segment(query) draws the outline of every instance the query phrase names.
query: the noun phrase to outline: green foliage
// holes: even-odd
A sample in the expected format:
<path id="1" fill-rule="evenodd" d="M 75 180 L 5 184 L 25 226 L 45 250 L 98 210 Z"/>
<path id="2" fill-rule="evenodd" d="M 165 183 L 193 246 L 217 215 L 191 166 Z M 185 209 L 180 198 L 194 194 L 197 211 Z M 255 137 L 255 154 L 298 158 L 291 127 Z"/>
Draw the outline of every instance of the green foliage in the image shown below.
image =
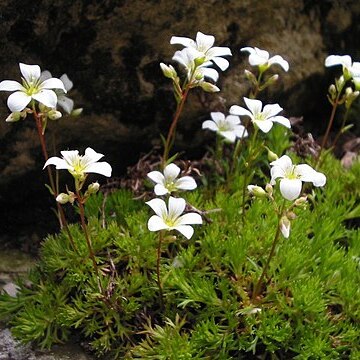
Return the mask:
<path id="1" fill-rule="evenodd" d="M 73 250 L 66 231 L 49 237 L 43 242 L 38 263 L 29 275 L 29 281 L 19 281 L 20 290 L 17 299 L 4 294 L 0 295 L 0 318 L 8 320 L 15 336 L 25 342 L 34 342 L 44 349 L 65 340 L 75 332 L 88 341 L 94 351 L 100 356 L 106 354 L 112 359 L 243 359 L 260 358 L 285 359 L 357 359 L 360 352 L 358 340 L 360 329 L 360 232 L 356 224 L 360 216 L 358 179 L 360 175 L 360 164 L 355 164 L 351 170 L 346 171 L 329 155 L 321 168 L 328 178 L 326 188 L 313 190 L 308 196 L 313 199 L 306 209 L 298 209 L 289 239 L 281 239 L 271 262 L 258 300 L 252 300 L 252 292 L 266 261 L 274 236 L 277 220 L 271 205 L 266 199 L 247 200 L 245 224 L 240 221 L 242 213 L 242 190 L 237 184 L 245 181 L 239 174 L 231 190 L 219 188 L 210 197 L 208 192 L 200 190 L 187 194 L 188 202 L 197 208 L 205 210 L 209 222 L 198 228 L 190 241 L 178 235 L 163 242 L 160 270 L 164 300 L 160 301 L 156 273 L 157 234 L 149 232 L 146 225 L 150 212 L 143 201 L 133 200 L 130 193 L 120 190 L 105 196 L 101 194 L 90 198 L 86 208 L 90 234 L 99 271 L 99 278 L 95 273 L 89 255 L 84 235 L 79 226 L 75 224 L 69 227 L 78 252 Z M 260 169 L 261 177 L 266 176 L 267 169 Z"/>

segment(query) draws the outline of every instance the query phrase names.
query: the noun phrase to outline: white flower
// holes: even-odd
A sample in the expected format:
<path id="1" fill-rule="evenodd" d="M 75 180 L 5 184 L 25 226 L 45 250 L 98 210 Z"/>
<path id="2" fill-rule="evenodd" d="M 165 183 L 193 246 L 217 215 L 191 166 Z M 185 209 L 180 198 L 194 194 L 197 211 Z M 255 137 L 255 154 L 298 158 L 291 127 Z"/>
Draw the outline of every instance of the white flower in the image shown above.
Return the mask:
<path id="1" fill-rule="evenodd" d="M 180 169 L 176 164 L 171 163 L 164 168 L 164 173 L 157 171 L 153 171 L 147 174 L 150 179 L 156 183 L 154 190 L 155 194 L 158 195 L 170 194 L 171 192 L 179 190 L 191 190 L 196 189 L 197 185 L 195 181 L 192 177 L 188 176 L 177 178 L 180 173 Z"/>
<path id="2" fill-rule="evenodd" d="M 212 61 L 223 71 L 228 68 L 229 62 L 225 59 L 221 57 L 231 55 L 231 50 L 227 47 L 213 47 L 215 41 L 215 37 L 211 35 L 206 35 L 200 32 L 197 32 L 196 41 L 186 37 L 181 37 L 173 36 L 170 41 L 170 44 L 180 44 L 192 50 L 196 58 L 203 58 L 203 60 L 206 64 L 206 66 L 211 65 L 210 61 Z"/>
<path id="3" fill-rule="evenodd" d="M 275 185 L 276 179 L 280 178 L 280 191 L 283 197 L 288 200 L 294 200 L 300 195 L 302 187 L 302 182 L 312 182 L 314 186 L 321 187 L 325 185 L 326 181 L 326 176 L 323 174 L 314 170 L 313 168 L 306 164 L 293 165 L 289 156 L 284 155 L 277 160 L 270 163 L 271 167 L 271 185 Z"/>
<path id="4" fill-rule="evenodd" d="M 87 173 L 97 173 L 109 177 L 111 176 L 112 169 L 110 165 L 106 162 L 97 162 L 105 155 L 95 152 L 92 148 L 88 147 L 85 151 L 85 156 L 80 156 L 78 150 L 65 151 L 61 151 L 62 158 L 56 157 L 52 157 L 47 160 L 44 166 L 44 168 L 49 165 L 55 165 L 57 170 L 64 169 L 69 171 L 74 177 L 82 179 L 86 176 Z"/>
<path id="5" fill-rule="evenodd" d="M 72 111 L 74 106 L 74 101 L 65 95 L 65 92 L 61 89 L 56 89 L 55 92 L 57 96 L 57 105 L 61 107 L 66 113 L 71 114 Z M 60 78 L 60 79 L 63 83 L 66 92 L 68 92 L 72 89 L 73 85 L 73 83 L 66 74 L 63 74 Z M 46 80 L 52 77 L 51 73 L 46 70 L 41 73 L 41 80 Z"/>
<path id="6" fill-rule="evenodd" d="M 168 209 L 164 200 L 156 198 L 145 203 L 150 206 L 156 214 L 151 217 L 148 222 L 148 228 L 150 231 L 169 230 L 177 230 L 189 240 L 192 236 L 195 230 L 189 225 L 196 224 L 202 224 L 202 217 L 198 214 L 193 212 L 180 215 L 184 212 L 186 204 L 185 200 L 181 198 L 175 198 L 170 196 L 168 203 Z"/>
<path id="7" fill-rule="evenodd" d="M 355 85 L 355 89 L 358 90 L 360 90 L 360 62 L 354 62 L 350 69 L 350 73 L 352 78 Z"/>
<path id="8" fill-rule="evenodd" d="M 196 56 L 193 51 L 188 48 L 183 48 L 185 49 L 176 51 L 172 59 L 180 64 L 185 67 L 187 74 L 187 78 L 189 82 L 193 82 L 194 80 L 198 83 L 204 80 L 205 77 L 212 79 L 215 83 L 218 79 L 219 75 L 215 69 L 209 68 L 204 64 L 200 65 L 196 64 Z"/>
<path id="9" fill-rule="evenodd" d="M 253 47 L 245 47 L 240 49 L 240 51 L 244 51 L 250 53 L 249 58 L 249 62 L 251 66 L 258 66 L 264 69 L 263 70 L 263 71 L 267 70 L 271 65 L 276 64 L 277 64 L 283 68 L 286 73 L 289 69 L 289 65 L 288 62 L 279 55 L 276 55 L 270 58 L 269 54 L 266 50 L 262 50 L 256 47 L 252 48 Z"/>
<path id="10" fill-rule="evenodd" d="M 269 104 L 264 106 L 262 111 L 262 104 L 261 100 L 251 99 L 244 97 L 245 103 L 248 109 L 235 105 L 231 106 L 229 113 L 236 115 L 241 115 L 249 116 L 252 122 L 255 124 L 265 133 L 269 132 L 273 125 L 273 122 L 277 122 L 286 127 L 289 128 L 291 127 L 290 122 L 288 119 L 282 116 L 275 116 L 283 110 L 278 104 Z"/>
<path id="11" fill-rule="evenodd" d="M 19 64 L 22 77 L 22 84 L 16 81 L 10 80 L 4 80 L 0 82 L 0 91 L 16 91 L 8 97 L 7 104 L 11 112 L 18 112 L 25 109 L 32 99 L 37 101 L 50 108 L 55 108 L 57 103 L 57 95 L 52 89 L 61 89 L 65 94 L 66 90 L 62 81 L 56 78 L 50 78 L 43 81 L 41 79 L 41 68 L 37 65 L 28 65 L 21 63 Z"/>
<path id="12" fill-rule="evenodd" d="M 211 116 L 212 120 L 208 120 L 204 121 L 202 125 L 202 129 L 209 129 L 217 132 L 231 142 L 233 142 L 238 138 L 246 137 L 248 134 L 244 126 L 242 125 L 239 117 L 234 115 L 229 115 L 225 117 L 224 113 L 218 112 L 211 112 Z"/>

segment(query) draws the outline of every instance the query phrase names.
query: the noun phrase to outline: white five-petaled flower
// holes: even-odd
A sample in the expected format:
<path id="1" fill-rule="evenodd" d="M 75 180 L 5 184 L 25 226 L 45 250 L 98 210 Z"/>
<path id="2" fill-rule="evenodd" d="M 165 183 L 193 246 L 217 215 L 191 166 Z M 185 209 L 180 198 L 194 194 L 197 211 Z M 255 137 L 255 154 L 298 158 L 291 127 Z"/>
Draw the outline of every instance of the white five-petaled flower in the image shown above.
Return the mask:
<path id="1" fill-rule="evenodd" d="M 192 236 L 195 230 L 189 225 L 198 224 L 202 224 L 202 219 L 199 214 L 192 212 L 182 215 L 185 209 L 186 203 L 184 199 L 180 198 L 175 198 L 170 196 L 168 202 L 168 209 L 165 202 L 161 199 L 155 198 L 145 203 L 150 206 L 156 215 L 151 216 L 148 222 L 148 228 L 150 231 L 169 230 L 177 230 L 189 240 Z"/>
<path id="2" fill-rule="evenodd" d="M 224 113 L 218 112 L 211 112 L 211 116 L 212 120 L 208 120 L 204 121 L 202 125 L 202 129 L 209 129 L 217 132 L 222 136 L 231 142 L 235 142 L 236 138 L 242 138 L 248 136 L 248 134 L 244 126 L 242 125 L 239 117 L 235 115 L 229 115 L 225 117 Z"/>
<path id="3" fill-rule="evenodd" d="M 347 81 L 352 77 L 356 86 L 357 86 L 360 80 L 360 62 L 352 62 L 352 58 L 348 55 L 329 55 L 325 60 L 325 66 L 328 67 L 339 65 L 343 66 L 342 67 L 344 76 Z"/>
<path id="4" fill-rule="evenodd" d="M 74 101 L 65 95 L 65 92 L 61 89 L 56 89 L 55 92 L 57 96 L 57 105 L 61 107 L 65 112 L 69 114 L 72 112 L 74 105 Z M 66 92 L 69 92 L 73 87 L 73 83 L 69 78 L 67 74 L 63 74 L 60 78 L 60 79 L 63 83 Z M 41 73 L 41 75 L 40 79 L 42 80 L 46 80 L 53 77 L 49 71 L 46 70 Z"/>
<path id="5" fill-rule="evenodd" d="M 245 103 L 248 109 L 235 105 L 231 106 L 229 112 L 234 115 L 245 116 L 249 116 L 252 122 L 265 133 L 269 132 L 273 125 L 273 122 L 276 122 L 290 129 L 291 125 L 290 122 L 286 117 L 277 115 L 277 114 L 283 110 L 278 104 L 266 104 L 262 110 L 262 101 L 255 99 L 251 99 L 244 97 Z"/>
<path id="6" fill-rule="evenodd" d="M 189 176 L 185 176 L 177 178 L 180 173 L 180 169 L 176 164 L 171 163 L 164 168 L 163 174 L 158 171 L 153 171 L 147 174 L 150 179 L 156 183 L 154 189 L 155 195 L 162 195 L 169 194 L 175 191 L 182 190 L 191 190 L 196 189 L 197 185 L 194 179 Z"/>
<path id="7" fill-rule="evenodd" d="M 203 58 L 204 63 L 206 63 L 206 66 L 210 65 L 212 60 L 222 71 L 227 69 L 230 63 L 222 56 L 232 55 L 231 50 L 227 47 L 213 47 L 215 41 L 215 37 L 211 35 L 207 35 L 197 31 L 196 41 L 190 38 L 184 37 L 173 36 L 170 41 L 170 44 L 180 44 L 191 50 L 195 58 Z"/>
<path id="8" fill-rule="evenodd" d="M 271 167 L 271 185 L 275 185 L 276 179 L 280 178 L 280 191 L 283 197 L 288 200 L 294 200 L 300 195 L 302 187 L 302 182 L 312 182 L 315 187 L 323 187 L 326 183 L 326 177 L 323 173 L 318 172 L 308 165 L 306 164 L 293 165 L 290 156 L 284 155 L 277 160 L 270 163 Z"/>
<path id="9" fill-rule="evenodd" d="M 62 158 L 56 157 L 52 157 L 47 160 L 44 166 L 44 168 L 49 165 L 55 165 L 57 170 L 64 169 L 69 171 L 75 178 L 84 179 L 87 173 L 97 173 L 109 177 L 111 176 L 112 169 L 110 165 L 106 162 L 97 162 L 105 155 L 95 152 L 92 148 L 88 147 L 85 151 L 85 155 L 80 156 L 78 150 L 61 151 Z"/>
<path id="10" fill-rule="evenodd" d="M 4 80 L 0 82 L 0 91 L 10 91 L 15 93 L 10 95 L 7 101 L 8 106 L 11 112 L 18 112 L 24 110 L 29 103 L 33 99 L 50 108 L 55 108 L 57 103 L 57 94 L 51 89 L 60 89 L 66 94 L 66 90 L 62 81 L 57 78 L 50 78 L 43 81 L 41 79 L 41 68 L 37 65 L 29 65 L 21 63 L 19 64 L 22 77 L 22 84 L 16 81 L 10 80 Z"/>
<path id="11" fill-rule="evenodd" d="M 274 64 L 277 64 L 283 68 L 283 70 L 287 72 L 289 70 L 289 66 L 288 62 L 279 55 L 276 55 L 272 57 L 271 58 L 269 54 L 266 50 L 262 50 L 256 47 L 252 48 L 253 47 L 245 47 L 240 49 L 240 51 L 244 51 L 249 53 L 249 62 L 251 66 L 258 66 L 264 71 Z"/>
<path id="12" fill-rule="evenodd" d="M 187 74 L 187 78 L 189 82 L 195 82 L 197 85 L 204 80 L 205 77 L 212 79 L 215 83 L 218 79 L 219 75 L 217 71 L 212 68 L 208 68 L 205 63 L 200 65 L 196 64 L 196 56 L 192 50 L 188 48 L 184 48 L 184 49 L 176 51 L 172 59 L 177 62 L 181 65 L 185 67 Z"/>

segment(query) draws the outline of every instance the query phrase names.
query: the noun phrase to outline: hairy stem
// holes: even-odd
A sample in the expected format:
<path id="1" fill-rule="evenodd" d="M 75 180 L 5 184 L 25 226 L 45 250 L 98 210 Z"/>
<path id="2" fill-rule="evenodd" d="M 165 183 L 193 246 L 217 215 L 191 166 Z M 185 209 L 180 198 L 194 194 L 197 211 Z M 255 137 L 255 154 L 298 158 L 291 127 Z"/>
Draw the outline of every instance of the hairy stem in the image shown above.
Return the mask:
<path id="1" fill-rule="evenodd" d="M 165 144 L 164 149 L 162 163 L 163 169 L 165 166 L 169 156 L 169 154 L 173 140 L 174 135 L 178 121 L 183 110 L 184 105 L 186 101 L 190 88 L 189 86 L 186 86 L 181 98 L 180 102 L 178 103 L 176 111 L 169 130 Z"/>
<path id="2" fill-rule="evenodd" d="M 159 295 L 160 305 L 163 309 L 163 292 L 161 280 L 160 275 L 160 269 L 161 251 L 161 247 L 163 240 L 163 231 L 160 231 L 159 234 L 159 240 L 157 250 L 157 269 L 156 267 L 157 275 L 157 280 L 159 291 Z"/>
<path id="3" fill-rule="evenodd" d="M 35 121 L 42 150 L 43 155 L 45 162 L 49 159 L 45 138 L 43 129 L 41 116 L 36 112 L 35 106 L 33 106 L 33 113 Z M 60 203 L 56 201 L 58 213 L 58 217 L 60 228 L 65 228 L 72 247 L 73 247 L 74 251 L 78 253 L 78 250 L 76 246 L 71 233 L 69 229 L 63 209 Z M 51 189 L 55 198 L 59 195 L 58 190 L 54 180 L 53 174 L 51 170 L 50 166 L 47 166 L 47 170 Z"/>
<path id="4" fill-rule="evenodd" d="M 285 205 L 285 199 L 283 203 L 283 204 L 278 214 L 278 222 L 276 231 L 270 252 L 264 267 L 263 268 L 262 272 L 254 288 L 254 290 L 252 296 L 252 301 L 256 300 L 256 299 L 259 294 L 259 290 L 260 292 L 261 285 L 265 277 L 269 267 L 270 262 L 274 255 L 277 243 L 278 243 L 280 232 L 280 222 Z"/>

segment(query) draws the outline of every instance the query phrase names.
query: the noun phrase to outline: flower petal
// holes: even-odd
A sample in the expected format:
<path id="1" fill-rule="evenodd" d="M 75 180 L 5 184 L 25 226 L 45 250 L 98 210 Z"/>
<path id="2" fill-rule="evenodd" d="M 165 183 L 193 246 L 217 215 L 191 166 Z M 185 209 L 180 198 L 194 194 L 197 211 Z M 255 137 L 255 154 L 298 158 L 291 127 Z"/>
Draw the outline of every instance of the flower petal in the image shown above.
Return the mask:
<path id="1" fill-rule="evenodd" d="M 196 42 L 197 48 L 199 51 L 203 51 L 205 52 L 212 47 L 215 41 L 215 37 L 211 35 L 207 35 L 202 33 L 203 32 L 198 31 L 196 37 Z"/>
<path id="2" fill-rule="evenodd" d="M 235 115 L 229 115 L 226 117 L 226 121 L 230 124 L 231 124 L 232 127 L 235 128 L 235 126 L 241 123 L 239 116 Z"/>
<path id="3" fill-rule="evenodd" d="M 67 92 L 62 81 L 60 79 L 56 78 L 51 78 L 44 81 L 40 84 L 40 88 L 43 89 L 60 89 L 64 91 L 65 93 Z"/>
<path id="4" fill-rule="evenodd" d="M 11 112 L 18 112 L 23 110 L 28 104 L 31 100 L 31 96 L 30 96 L 25 93 L 21 91 L 16 91 L 16 92 L 10 95 L 7 100 L 7 104 Z"/>
<path id="5" fill-rule="evenodd" d="M 225 115 L 221 112 L 212 112 L 210 114 L 212 119 L 218 126 L 219 122 L 221 122 L 225 120 Z"/>
<path id="6" fill-rule="evenodd" d="M 218 131 L 218 127 L 216 123 L 214 121 L 210 120 L 207 120 L 202 123 L 202 129 L 209 129 L 214 131 Z"/>
<path id="7" fill-rule="evenodd" d="M 175 182 L 175 186 L 180 190 L 192 190 L 196 188 L 197 186 L 196 182 L 195 181 L 191 176 L 185 176 L 180 178 Z"/>
<path id="8" fill-rule="evenodd" d="M 45 163 L 43 169 L 49 165 L 55 165 L 56 167 L 56 169 L 69 169 L 69 163 L 67 163 L 64 159 L 57 157 L 50 157 Z"/>
<path id="9" fill-rule="evenodd" d="M 202 224 L 202 218 L 200 214 L 193 212 L 182 215 L 178 220 L 177 225 L 196 224 Z"/>
<path id="10" fill-rule="evenodd" d="M 210 59 L 223 71 L 226 70 L 229 66 L 229 61 L 223 58 L 219 57 L 214 57 Z"/>
<path id="11" fill-rule="evenodd" d="M 27 82 L 31 82 L 36 80 L 40 78 L 41 74 L 41 70 L 39 66 L 37 65 L 28 65 L 23 63 L 19 63 L 20 71 L 24 78 Z"/>
<path id="12" fill-rule="evenodd" d="M 57 96 L 53 90 L 43 89 L 39 91 L 39 92 L 32 95 L 32 98 L 36 100 L 41 103 L 50 108 L 55 108 L 57 103 Z"/>
<path id="13" fill-rule="evenodd" d="M 271 166 L 278 166 L 284 170 L 285 171 L 290 168 L 292 167 L 292 162 L 291 158 L 287 155 L 283 155 L 278 159 L 270 163 Z"/>
<path id="14" fill-rule="evenodd" d="M 352 64 L 352 60 L 350 56 L 348 55 L 341 56 L 339 55 L 329 55 L 325 60 L 325 66 L 328 67 L 336 65 L 341 65 L 345 67 L 350 68 Z"/>
<path id="15" fill-rule="evenodd" d="M 249 110 L 237 105 L 232 105 L 229 110 L 229 113 L 234 115 L 245 116 L 253 117 L 253 115 Z"/>
<path id="16" fill-rule="evenodd" d="M 266 115 L 267 119 L 268 118 L 272 117 L 276 115 L 284 109 L 278 104 L 268 104 L 266 105 L 265 105 L 262 112 Z"/>
<path id="17" fill-rule="evenodd" d="M 157 184 L 163 184 L 165 183 L 165 179 L 163 174 L 161 172 L 157 171 L 152 171 L 147 174 L 147 175 L 149 178 Z"/>
<path id="18" fill-rule="evenodd" d="M 300 177 L 301 180 L 305 182 L 312 182 L 316 187 L 323 186 L 325 185 L 326 181 L 326 176 L 323 174 L 314 170 L 313 168 L 306 164 L 301 164 L 296 166 L 295 171 Z"/>
<path id="19" fill-rule="evenodd" d="M 190 239 L 192 236 L 194 232 L 194 229 L 189 225 L 180 225 L 173 228 L 178 231 L 188 239 Z"/>
<path id="20" fill-rule="evenodd" d="M 63 74 L 60 78 L 60 79 L 63 83 L 66 90 L 67 91 L 71 90 L 73 86 L 73 82 L 71 81 L 67 75 L 68 74 Z"/>
<path id="21" fill-rule="evenodd" d="M 16 91 L 18 90 L 22 91 L 26 90 L 24 88 L 19 82 L 11 80 L 4 80 L 0 82 L 0 91 Z"/>
<path id="22" fill-rule="evenodd" d="M 58 95 L 57 103 L 66 113 L 71 114 L 72 111 L 74 106 L 74 101 L 64 95 Z"/>
<path id="23" fill-rule="evenodd" d="M 257 125 L 259 129 L 265 133 L 268 133 L 271 129 L 273 126 L 273 124 L 271 120 L 253 120 L 253 123 Z"/>
<path id="24" fill-rule="evenodd" d="M 270 66 L 274 64 L 277 64 L 283 68 L 286 73 L 289 69 L 289 63 L 279 55 L 276 55 L 272 57 L 268 60 L 268 63 Z"/>
<path id="25" fill-rule="evenodd" d="M 170 44 L 180 44 L 186 47 L 196 47 L 196 45 L 195 41 L 189 38 L 185 37 L 172 36 L 170 40 Z"/>
<path id="26" fill-rule="evenodd" d="M 175 164 L 171 163 L 164 168 L 164 173 L 165 181 L 172 181 L 178 176 L 180 172 L 180 168 Z"/>
<path id="27" fill-rule="evenodd" d="M 151 200 L 146 202 L 147 206 L 148 204 L 156 214 L 157 215 L 162 218 L 164 218 L 166 217 L 168 213 L 165 201 L 161 199 L 157 198 Z"/>
<path id="28" fill-rule="evenodd" d="M 148 221 L 148 227 L 149 231 L 157 231 L 165 229 L 169 229 L 169 227 L 164 221 L 162 218 L 156 215 L 152 215 Z"/>
<path id="29" fill-rule="evenodd" d="M 271 118 L 271 120 L 274 122 L 280 123 L 282 125 L 288 128 L 291 128 L 291 124 L 289 120 L 286 118 L 282 116 L 276 116 Z"/>
<path id="30" fill-rule="evenodd" d="M 226 47 L 213 47 L 207 52 L 207 56 L 210 58 L 224 56 L 231 56 L 232 54 L 230 48 Z"/>
<path id="31" fill-rule="evenodd" d="M 169 191 L 163 184 L 156 184 L 154 188 L 154 193 L 159 196 L 164 195 L 170 192 Z"/>
<path id="32" fill-rule="evenodd" d="M 112 168 L 110 164 L 106 162 L 95 162 L 97 163 L 92 163 L 88 165 L 84 171 L 84 172 L 89 173 L 97 173 L 103 175 L 107 177 L 110 177 L 112 172 Z"/>
<path id="33" fill-rule="evenodd" d="M 256 113 L 257 114 L 261 113 L 262 107 L 262 102 L 259 100 L 255 99 L 251 99 L 244 97 L 244 101 L 247 107 L 255 117 Z"/>
<path id="34" fill-rule="evenodd" d="M 229 142 L 234 143 L 236 138 L 236 136 L 234 132 L 235 131 L 219 131 L 219 134 L 229 141 Z"/>
<path id="35" fill-rule="evenodd" d="M 285 199 L 290 200 L 290 201 L 296 199 L 300 194 L 302 186 L 302 181 L 299 179 L 289 179 L 285 178 L 280 180 L 280 191 L 282 195 Z"/>
<path id="36" fill-rule="evenodd" d="M 175 198 L 170 196 L 168 202 L 168 213 L 170 219 L 174 220 L 176 219 L 184 212 L 186 204 L 185 200 L 182 198 Z"/>
<path id="37" fill-rule="evenodd" d="M 100 153 L 98 153 L 90 147 L 88 147 L 87 149 L 86 147 L 84 158 L 83 156 L 83 161 L 86 161 L 86 163 L 92 163 L 96 162 L 101 159 L 104 155 Z"/>

